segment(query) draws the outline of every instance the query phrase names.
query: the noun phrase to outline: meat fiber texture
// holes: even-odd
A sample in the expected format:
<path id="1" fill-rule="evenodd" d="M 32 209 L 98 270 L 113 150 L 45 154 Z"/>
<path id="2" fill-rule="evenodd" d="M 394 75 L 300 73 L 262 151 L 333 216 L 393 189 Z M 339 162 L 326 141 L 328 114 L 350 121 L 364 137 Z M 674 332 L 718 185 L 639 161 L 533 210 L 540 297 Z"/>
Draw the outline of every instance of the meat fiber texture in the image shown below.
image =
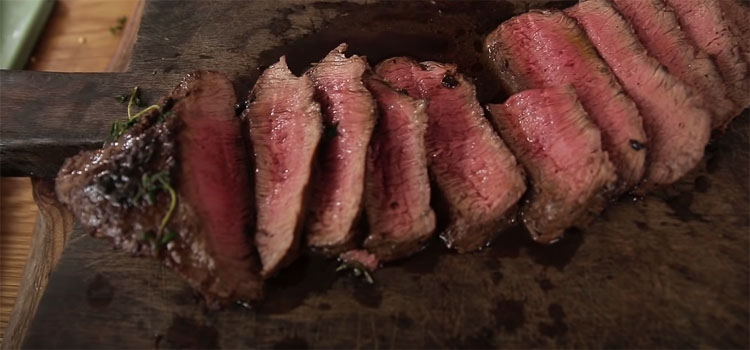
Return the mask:
<path id="1" fill-rule="evenodd" d="M 294 260 L 299 250 L 301 233 L 303 228 L 312 171 L 318 146 L 322 133 L 322 122 L 319 104 L 313 100 L 314 89 L 311 79 L 307 76 L 297 77 L 288 69 L 284 56 L 279 62 L 271 66 L 263 73 L 250 93 L 248 107 L 245 113 L 249 127 L 249 135 L 255 157 L 255 185 L 257 212 L 257 226 L 255 238 L 263 266 L 263 275 L 267 277 Z"/>
<path id="2" fill-rule="evenodd" d="M 573 86 L 583 106 L 602 132 L 602 142 L 617 170 L 618 186 L 613 195 L 623 193 L 640 183 L 645 171 L 646 149 L 647 139 L 641 115 L 635 104 L 624 92 L 612 72 L 602 60 L 575 21 L 558 11 L 531 11 L 504 22 L 485 39 L 485 48 L 490 64 L 510 94 L 533 88 L 552 87 L 569 84 Z"/>
<path id="3" fill-rule="evenodd" d="M 733 22 L 723 11 L 720 2 L 729 0 L 664 0 L 677 14 L 681 26 L 696 45 L 711 56 L 728 87 L 729 96 L 738 106 L 737 113 L 750 105 L 750 69 L 747 55 L 743 55 L 740 43 L 747 45 L 748 32 L 738 33 Z"/>
<path id="4" fill-rule="evenodd" d="M 388 261 L 406 257 L 420 250 L 425 242 L 430 238 L 435 228 L 435 215 L 430 205 L 430 190 L 425 143 L 425 134 L 427 126 L 426 103 L 421 100 L 416 100 L 404 93 L 397 91 L 377 77 L 370 76 L 365 79 L 366 86 L 376 99 L 380 116 L 371 140 L 367 160 L 367 167 L 365 204 L 367 217 L 369 224 L 369 232 L 363 246 L 381 261 Z"/>
<path id="5" fill-rule="evenodd" d="M 609 193 L 614 187 L 616 179 L 615 169 L 602 147 L 600 131 L 591 121 L 576 96 L 575 89 L 570 86 L 528 90 L 513 95 L 502 105 L 489 105 L 488 109 L 501 135 L 526 169 L 530 177 L 531 189 L 521 209 L 521 216 L 524 224 L 537 242 L 551 243 L 560 239 L 568 227 L 585 225 L 607 205 Z"/>
<path id="6" fill-rule="evenodd" d="M 448 246 L 462 252 L 474 251 L 482 248 L 515 217 L 515 205 L 526 190 L 524 174 L 516 159 L 493 130 L 476 98 L 474 85 L 465 77 L 458 73 L 455 65 L 432 62 L 418 63 L 408 58 L 389 58 L 376 67 L 376 72 L 398 89 L 404 90 L 414 98 L 427 100 L 428 126 L 426 136 L 426 145 L 429 168 L 439 191 L 447 204 L 449 212 L 449 224 L 441 236 Z"/>
<path id="7" fill-rule="evenodd" d="M 691 87 L 702 101 L 700 106 L 712 113 L 712 127 L 716 129 L 723 129 L 726 125 L 738 112 L 737 107 L 733 101 L 729 99 L 727 88 L 711 58 L 702 50 L 696 47 L 680 26 L 674 12 L 661 0 L 643 0 L 639 1 L 625 0 L 611 0 L 616 8 L 631 25 L 650 55 L 657 59 L 672 74 Z"/>
<path id="8" fill-rule="evenodd" d="M 638 40 L 630 26 L 608 2 L 603 0 L 586 0 L 568 9 L 565 12 L 576 19 L 598 51 L 611 68 L 627 92 L 637 104 L 643 116 L 644 124 L 649 139 L 648 148 L 648 165 L 645 188 L 673 183 L 695 167 L 703 157 L 705 147 L 710 137 L 711 127 L 711 115 L 701 107 L 701 101 L 690 88 L 664 69 L 657 60 L 649 56 L 645 48 Z"/>
<path id="9" fill-rule="evenodd" d="M 326 140 L 322 141 L 318 174 L 314 186 L 306 226 L 308 247 L 332 256 L 354 247 L 353 239 L 357 231 L 362 210 L 368 145 L 374 128 L 376 117 L 376 108 L 374 100 L 362 81 L 362 74 L 369 69 L 366 58 L 355 55 L 347 58 L 344 54 L 347 44 L 341 44 L 331 52 L 308 72 L 313 81 L 317 97 L 321 104 L 324 122 L 328 129 Z"/>
<path id="10" fill-rule="evenodd" d="M 730 28 L 732 28 L 738 41 L 746 62 L 750 63 L 750 35 L 747 34 L 750 33 L 750 4 L 745 0 L 723 0 L 718 1 L 724 14 L 730 21 Z"/>
<path id="11" fill-rule="evenodd" d="M 158 111 L 145 115 L 123 135 L 100 150 L 82 153 L 66 161 L 56 180 L 57 197 L 69 208 L 84 226 L 96 236 L 111 238 L 117 247 L 135 254 L 154 255 L 179 274 L 194 288 L 203 294 L 208 305 L 219 305 L 237 301 L 253 302 L 262 298 L 262 282 L 259 272 L 260 268 L 248 235 L 253 219 L 252 193 L 247 169 L 248 155 L 242 138 L 239 119 L 235 115 L 235 96 L 232 84 L 222 74 L 210 72 L 195 72 L 187 76 L 168 97 Z M 157 178 L 162 178 L 176 192 L 174 212 L 169 216 L 172 200 L 168 188 Z"/>

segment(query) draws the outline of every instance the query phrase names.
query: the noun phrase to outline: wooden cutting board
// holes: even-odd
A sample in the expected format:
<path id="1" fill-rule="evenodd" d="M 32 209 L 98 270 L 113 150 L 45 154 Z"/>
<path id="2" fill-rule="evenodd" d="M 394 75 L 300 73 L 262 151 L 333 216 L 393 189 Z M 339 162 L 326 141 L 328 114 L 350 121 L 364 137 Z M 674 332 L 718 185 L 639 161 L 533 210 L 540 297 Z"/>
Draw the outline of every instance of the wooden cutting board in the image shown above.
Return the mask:
<path id="1" fill-rule="evenodd" d="M 639 200 L 628 198 L 614 203 L 585 231 L 570 231 L 565 239 L 552 247 L 535 246 L 521 229 L 507 230 L 492 246 L 477 254 L 459 255 L 448 252 L 436 241 L 418 256 L 375 272 L 373 286 L 335 270 L 337 263 L 306 256 L 268 283 L 266 301 L 252 310 L 239 306 L 220 311 L 205 310 L 185 283 L 157 262 L 112 251 L 110 243 L 92 239 L 76 228 L 51 279 L 23 345 L 28 348 L 272 347 L 276 348 L 567 347 L 713 347 L 748 348 L 750 193 L 748 151 L 749 119 L 747 112 L 709 146 L 705 163 L 678 184 Z M 570 3 L 512 2 L 320 2 L 282 1 L 148 2 L 128 74 L 69 74 L 2 71 L 0 79 L 4 91 L 0 104 L 4 124 L 0 130 L 0 171 L 4 175 L 53 175 L 64 158 L 82 148 L 98 147 L 107 135 L 113 119 L 124 117 L 125 109 L 112 98 L 137 85 L 152 102 L 175 85 L 181 75 L 195 69 L 219 69 L 236 78 L 238 94 L 244 95 L 265 66 L 285 53 L 297 74 L 341 42 L 349 42 L 351 53 L 366 54 L 372 63 L 393 55 L 457 62 L 463 71 L 476 78 L 481 102 L 499 102 L 504 98 L 479 58 L 482 36 L 508 17 L 532 7 L 564 7 Z"/>

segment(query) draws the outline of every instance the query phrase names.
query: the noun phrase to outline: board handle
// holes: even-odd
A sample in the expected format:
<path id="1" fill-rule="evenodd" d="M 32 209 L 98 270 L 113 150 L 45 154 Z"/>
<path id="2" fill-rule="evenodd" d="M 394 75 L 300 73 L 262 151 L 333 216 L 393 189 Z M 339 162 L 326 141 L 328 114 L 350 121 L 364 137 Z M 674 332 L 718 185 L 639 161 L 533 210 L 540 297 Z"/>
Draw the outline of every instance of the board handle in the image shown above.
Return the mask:
<path id="1" fill-rule="evenodd" d="M 113 121 L 127 119 L 127 106 L 117 101 L 116 97 L 128 93 L 136 86 L 140 88 L 142 100 L 147 103 L 154 103 L 179 82 L 180 76 L 155 72 L 151 74 L 119 73 L 70 73 L 0 70 L 0 176 L 19 176 L 54 177 L 65 158 L 76 154 L 81 151 L 100 147 L 108 136 Z"/>

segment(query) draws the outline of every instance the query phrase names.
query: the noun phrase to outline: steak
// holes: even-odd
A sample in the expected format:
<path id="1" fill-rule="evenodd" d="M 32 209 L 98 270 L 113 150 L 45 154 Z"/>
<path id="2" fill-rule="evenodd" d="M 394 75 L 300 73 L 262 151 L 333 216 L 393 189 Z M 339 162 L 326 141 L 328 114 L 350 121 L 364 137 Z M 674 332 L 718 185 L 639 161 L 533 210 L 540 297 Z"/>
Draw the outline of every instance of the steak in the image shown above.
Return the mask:
<path id="1" fill-rule="evenodd" d="M 649 139 L 648 150 L 649 165 L 646 176 L 647 186 L 664 185 L 673 183 L 697 165 L 703 157 L 704 149 L 710 137 L 711 118 L 707 111 L 700 107 L 700 100 L 691 89 L 665 70 L 656 59 L 648 55 L 644 46 L 640 43 L 629 25 L 609 3 L 603 0 L 581 1 L 576 5 L 567 9 L 566 13 L 575 18 L 618 78 L 625 90 L 637 104 L 643 116 L 644 124 Z"/>
<path id="2" fill-rule="evenodd" d="M 406 93 L 398 92 L 378 77 L 370 76 L 365 79 L 365 84 L 376 100 L 380 115 L 373 134 L 367 159 L 367 169 L 365 193 L 365 205 L 369 228 L 369 234 L 364 243 L 365 248 L 378 257 L 379 261 L 388 261 L 409 256 L 421 249 L 425 241 L 430 238 L 435 228 L 435 215 L 430 206 L 430 188 L 424 137 L 427 126 L 426 102 L 411 98 Z"/>
<path id="3" fill-rule="evenodd" d="M 565 229 L 572 226 L 585 225 L 604 208 L 616 182 L 615 168 L 602 148 L 600 131 L 591 121 L 580 103 L 572 86 L 527 90 L 513 95 L 502 105 L 488 105 L 492 119 L 502 136 L 529 174 L 531 190 L 521 209 L 521 216 L 524 224 L 537 242 L 552 243 L 561 238 Z"/>
<path id="4" fill-rule="evenodd" d="M 366 164 L 366 154 L 376 118 L 376 109 L 374 99 L 362 82 L 362 75 L 369 67 L 365 58 L 356 55 L 348 58 L 344 55 L 346 44 L 341 44 L 331 52 L 308 72 L 313 81 L 317 98 L 320 102 L 323 113 L 323 120 L 329 129 L 329 138 L 322 142 L 318 178 L 313 188 L 309 214 L 306 225 L 307 231 L 307 244 L 313 249 L 331 255 L 337 254 L 353 247 L 353 239 L 358 228 L 358 220 L 362 212 Z"/>
<path id="5" fill-rule="evenodd" d="M 733 31 L 739 42 L 740 48 L 745 57 L 745 61 L 750 65 L 750 36 L 746 35 L 750 32 L 750 6 L 747 1 L 739 0 L 721 0 L 723 1 L 718 1 L 724 14 L 730 21 L 730 28 L 734 29 Z"/>
<path id="6" fill-rule="evenodd" d="M 279 62 L 271 66 L 263 73 L 250 93 L 248 107 L 244 113 L 249 125 L 249 135 L 255 157 L 255 184 L 257 215 L 257 227 L 255 239 L 263 266 L 263 275 L 268 276 L 290 263 L 297 256 L 306 210 L 306 200 L 317 148 L 322 134 L 322 127 L 320 107 L 313 99 L 314 88 L 308 76 L 296 77 L 289 69 L 283 56 Z"/>
<path id="7" fill-rule="evenodd" d="M 449 210 L 449 224 L 441 236 L 448 246 L 462 252 L 466 252 L 481 249 L 507 224 L 515 217 L 515 205 L 526 190 L 524 173 L 513 155 L 493 130 L 476 98 L 475 88 L 469 79 L 458 73 L 455 65 L 432 62 L 417 63 L 407 57 L 386 59 L 376 67 L 376 72 L 398 89 L 402 89 L 414 98 L 427 100 L 428 126 L 426 136 L 426 146 L 430 171 L 440 192 L 447 202 Z"/>
<path id="8" fill-rule="evenodd" d="M 602 132 L 602 142 L 617 170 L 618 186 L 613 195 L 624 192 L 639 183 L 644 175 L 647 139 L 642 123 L 642 118 L 635 104 L 623 91 L 612 72 L 601 59 L 594 48 L 574 21 L 559 11 L 532 11 L 513 18 L 503 23 L 485 39 L 485 49 L 492 67 L 509 93 L 516 93 L 527 89 L 551 87 L 570 84 L 574 87 L 581 103 Z"/>
<path id="9" fill-rule="evenodd" d="M 750 105 L 750 67 L 748 67 L 747 57 L 743 55 L 740 45 L 740 40 L 733 28 L 733 23 L 723 12 L 718 0 L 664 0 L 675 11 L 682 27 L 691 39 L 715 61 L 719 71 L 728 87 L 729 96 L 738 106 L 738 112 Z M 742 36 L 747 37 L 746 31 Z"/>
<path id="10" fill-rule="evenodd" d="M 231 82 L 218 72 L 196 72 L 187 76 L 158 108 L 128 122 L 129 129 L 121 136 L 98 150 L 85 152 L 66 160 L 56 179 L 56 190 L 59 199 L 94 236 L 112 239 L 116 247 L 137 255 L 155 255 L 204 295 L 208 305 L 219 305 L 239 300 L 249 302 L 259 300 L 262 295 L 262 282 L 253 246 L 248 236 L 253 220 L 252 191 L 247 167 L 248 157 L 241 133 L 240 119 L 235 116 L 236 97 Z"/>
<path id="11" fill-rule="evenodd" d="M 737 114 L 737 108 L 732 100 L 728 99 L 727 89 L 714 63 L 706 53 L 696 47 L 680 26 L 673 11 L 664 4 L 663 0 L 644 0 L 640 1 L 624 0 L 613 0 L 613 4 L 632 26 L 640 40 L 647 49 L 649 54 L 656 58 L 671 73 L 692 88 L 702 100 L 701 106 L 712 114 L 712 127 L 723 129 L 728 121 Z"/>

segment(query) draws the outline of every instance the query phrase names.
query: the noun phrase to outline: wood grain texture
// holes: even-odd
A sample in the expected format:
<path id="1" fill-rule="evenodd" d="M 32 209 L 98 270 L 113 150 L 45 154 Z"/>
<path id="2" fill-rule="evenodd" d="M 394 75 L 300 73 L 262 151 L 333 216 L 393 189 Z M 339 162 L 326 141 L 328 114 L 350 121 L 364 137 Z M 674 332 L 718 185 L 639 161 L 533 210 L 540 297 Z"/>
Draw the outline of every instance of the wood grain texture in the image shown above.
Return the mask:
<path id="1" fill-rule="evenodd" d="M 125 73 L 70 73 L 62 75 L 58 73 L 44 72 L 8 71 L 0 73 L 0 85 L 15 87 L 5 91 L 0 102 L 0 112 L 5 116 L 0 131 L 0 155 L 2 159 L 0 173 L 4 176 L 54 176 L 64 160 L 82 150 L 99 148 L 107 138 L 113 121 L 127 119 L 127 106 L 116 101 L 115 97 L 129 92 L 136 86 L 143 90 L 142 97 L 147 103 L 156 103 L 162 92 L 166 91 L 176 84 L 181 77 L 177 76 Z M 40 87 L 48 91 L 65 91 L 65 94 L 49 94 L 40 104 L 38 91 Z"/>
<path id="2" fill-rule="evenodd" d="M 15 302 L 17 291 L 21 282 L 22 272 L 26 264 L 32 237 L 32 232 L 37 211 L 32 198 L 31 184 L 29 178 L 3 178 L 0 182 L 0 337 L 4 337 L 6 328 L 11 311 Z"/>
<path id="3" fill-rule="evenodd" d="M 18 348 L 23 337 L 25 329 L 33 315 L 33 311 L 44 290 L 40 285 L 44 285 L 53 265 L 47 263 L 59 254 L 63 235 L 54 235 L 47 231 L 51 227 L 69 227 L 61 220 L 43 221 L 53 219 L 63 219 L 63 215 L 40 215 L 32 197 L 32 185 L 28 178 L 1 178 L 2 191 L 0 191 L 2 218 L 0 233 L 0 264 L 3 272 L 0 276 L 1 309 L 0 314 L 0 340 L 6 348 Z M 137 30 L 137 23 L 128 23 L 122 35 L 104 35 L 119 16 L 127 15 L 130 7 L 134 7 L 135 0 L 59 0 L 37 45 L 33 57 L 27 65 L 27 69 L 43 71 L 101 71 L 111 60 L 113 48 L 118 47 L 118 52 L 132 51 L 132 39 L 127 44 L 127 49 L 119 49 L 120 39 L 135 35 L 132 31 Z M 60 208 L 49 206 L 51 213 L 58 213 Z M 78 43 L 79 37 L 87 38 L 85 44 Z M 37 265 L 26 268 L 28 260 Z M 51 244 L 40 235 L 54 240 Z M 43 196 L 37 191 L 36 196 Z"/>
<path id="4" fill-rule="evenodd" d="M 72 231 L 73 217 L 56 199 L 53 180 L 47 180 L 33 179 L 34 200 L 39 210 L 39 215 L 36 220 L 36 225 L 27 262 L 20 280 L 19 291 L 9 318 L 5 337 L 3 341 L 3 348 L 12 349 L 20 347 L 33 317 L 29 317 L 35 314 L 51 273 L 63 253 L 63 249 Z"/>

